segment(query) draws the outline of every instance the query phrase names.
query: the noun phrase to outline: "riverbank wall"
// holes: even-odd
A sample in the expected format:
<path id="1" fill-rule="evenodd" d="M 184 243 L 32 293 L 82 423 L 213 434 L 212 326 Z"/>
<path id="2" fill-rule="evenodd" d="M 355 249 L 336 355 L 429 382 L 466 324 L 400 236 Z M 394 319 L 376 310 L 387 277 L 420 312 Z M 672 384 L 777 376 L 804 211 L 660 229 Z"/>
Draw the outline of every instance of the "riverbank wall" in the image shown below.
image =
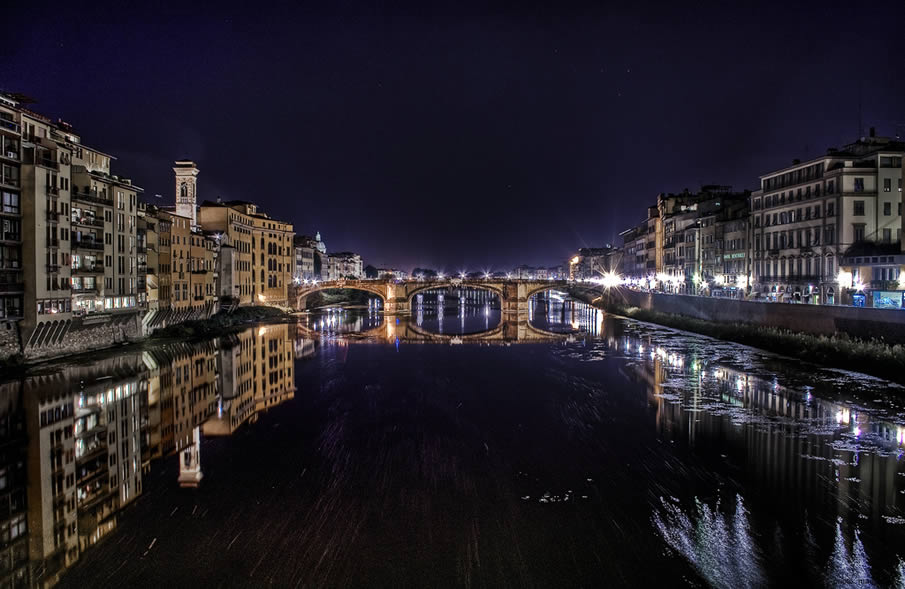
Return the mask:
<path id="1" fill-rule="evenodd" d="M 214 337 L 236 327 L 260 321 L 275 321 L 286 317 L 285 311 L 271 307 L 248 306 L 217 314 L 200 315 L 196 313 L 177 315 L 167 315 L 150 328 L 145 320 L 148 316 L 138 313 L 102 314 L 68 318 L 63 320 L 43 322 L 30 331 L 22 330 L 18 323 L 8 322 L 0 324 L 0 368 L 40 362 L 131 343 L 138 343 L 150 338 L 173 338 Z"/>
<path id="2" fill-rule="evenodd" d="M 905 344 L 905 311 L 884 309 L 835 306 L 758 302 L 730 299 L 636 291 L 627 289 L 614 289 L 601 296 L 601 301 L 605 307 L 633 307 L 645 310 L 728 324 L 747 324 L 815 335 L 827 336 L 844 334 L 850 337 L 864 340 L 881 339 L 888 343 Z"/>

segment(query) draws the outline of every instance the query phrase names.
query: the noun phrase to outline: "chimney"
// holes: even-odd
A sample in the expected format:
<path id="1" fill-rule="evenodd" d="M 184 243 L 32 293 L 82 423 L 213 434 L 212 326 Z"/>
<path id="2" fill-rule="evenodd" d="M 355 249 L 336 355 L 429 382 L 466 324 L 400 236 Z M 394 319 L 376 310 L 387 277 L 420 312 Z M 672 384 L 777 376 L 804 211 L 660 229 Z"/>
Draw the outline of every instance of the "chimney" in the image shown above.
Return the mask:
<path id="1" fill-rule="evenodd" d="M 792 160 L 792 164 L 795 165 L 801 164 L 800 159 L 796 158 Z"/>
<path id="2" fill-rule="evenodd" d="M 875 127 L 870 127 L 869 130 L 869 137 L 873 138 L 874 137 L 876 136 L 875 131 Z"/>

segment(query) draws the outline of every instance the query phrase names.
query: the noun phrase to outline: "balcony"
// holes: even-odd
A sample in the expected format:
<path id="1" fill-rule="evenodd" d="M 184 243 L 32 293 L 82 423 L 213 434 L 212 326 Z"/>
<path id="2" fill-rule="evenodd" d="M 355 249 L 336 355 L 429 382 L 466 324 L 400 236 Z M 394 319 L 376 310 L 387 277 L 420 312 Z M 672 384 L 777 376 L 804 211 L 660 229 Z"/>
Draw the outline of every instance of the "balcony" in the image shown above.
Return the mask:
<path id="1" fill-rule="evenodd" d="M 143 246 L 136 246 L 136 253 L 139 254 L 146 254 L 147 252 L 147 247 Z"/>
<path id="2" fill-rule="evenodd" d="M 11 187 L 18 188 L 19 186 L 19 179 L 17 178 L 6 176 L 0 176 L 0 184 Z"/>
<path id="3" fill-rule="evenodd" d="M 92 274 L 100 274 L 104 273 L 105 267 L 101 264 L 96 264 L 92 265 L 86 265 L 72 266 L 71 270 L 73 274 L 83 274 L 87 273 Z"/>
<path id="4" fill-rule="evenodd" d="M 61 267 L 57 264 L 46 264 L 45 266 L 46 272 L 51 273 L 58 273 Z"/>
<path id="5" fill-rule="evenodd" d="M 91 227 L 104 227 L 104 223 L 103 219 L 99 219 L 95 217 L 87 216 L 80 217 L 76 216 L 71 217 L 71 222 L 76 225 Z"/>
<path id="6" fill-rule="evenodd" d="M 0 129 L 1 129 L 18 133 L 20 132 L 20 125 L 11 120 L 0 118 Z"/>
<path id="7" fill-rule="evenodd" d="M 59 170 L 59 164 L 51 159 L 44 157 L 35 158 L 35 164 L 38 165 L 55 170 Z"/>
<path id="8" fill-rule="evenodd" d="M 99 194 L 94 192 L 88 193 L 75 191 L 72 195 L 73 200 L 75 200 L 112 207 L 113 203 L 112 199 L 107 199 L 104 193 Z"/>
<path id="9" fill-rule="evenodd" d="M 0 282 L 0 293 L 4 294 L 19 293 L 24 292 L 24 283 L 20 282 Z"/>
<path id="10" fill-rule="evenodd" d="M 4 241 L 19 242 L 21 241 L 21 234 L 15 233 L 0 233 L 0 241 Z"/>
<path id="11" fill-rule="evenodd" d="M 80 240 L 72 240 L 72 247 L 77 248 L 95 250 L 104 250 L 104 245 L 101 241 L 86 239 L 82 239 Z"/>
<path id="12" fill-rule="evenodd" d="M 46 217 L 48 222 L 58 222 L 59 220 L 59 216 L 58 212 L 52 211 L 47 211 L 46 213 Z"/>
<path id="13" fill-rule="evenodd" d="M 74 294 L 97 294 L 97 286 L 72 286 L 70 291 Z"/>
<path id="14" fill-rule="evenodd" d="M 201 301 L 205 300 L 205 296 L 203 295 L 195 295 L 194 298 L 195 301 Z"/>
<path id="15" fill-rule="evenodd" d="M 870 289 L 875 290 L 899 290 L 899 281 L 895 280 L 872 280 L 870 283 Z"/>
<path id="16" fill-rule="evenodd" d="M 191 272 L 193 274 L 205 274 L 209 271 L 208 270 L 201 268 L 199 269 L 192 269 Z"/>

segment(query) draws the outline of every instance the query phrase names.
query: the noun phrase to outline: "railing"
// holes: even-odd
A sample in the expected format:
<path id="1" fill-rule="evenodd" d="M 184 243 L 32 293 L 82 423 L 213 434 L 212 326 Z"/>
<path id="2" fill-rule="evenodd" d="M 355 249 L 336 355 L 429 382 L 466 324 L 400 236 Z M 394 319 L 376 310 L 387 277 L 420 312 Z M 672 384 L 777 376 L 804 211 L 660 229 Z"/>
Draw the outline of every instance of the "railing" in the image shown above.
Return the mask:
<path id="1" fill-rule="evenodd" d="M 202 301 L 206 298 L 205 297 L 204 295 L 195 295 L 194 298 L 194 300 L 198 301 Z"/>
<path id="2" fill-rule="evenodd" d="M 14 178 L 2 176 L 0 176 L 0 183 L 8 186 L 17 187 L 19 186 L 19 182 L 18 178 Z"/>
<path id="3" fill-rule="evenodd" d="M 71 290 L 74 294 L 91 293 L 97 293 L 97 287 L 95 286 L 88 287 L 82 286 L 84 287 L 71 286 Z"/>
<path id="4" fill-rule="evenodd" d="M 103 250 L 105 245 L 100 241 L 92 240 L 80 239 L 82 240 L 73 240 L 72 243 L 73 247 L 86 249 Z"/>
<path id="5" fill-rule="evenodd" d="M 20 292 L 24 291 L 24 283 L 20 282 L 0 282 L 0 293 L 9 293 Z"/>
<path id="6" fill-rule="evenodd" d="M 101 264 L 96 264 L 92 266 L 73 266 L 71 269 L 73 273 L 104 273 L 105 267 Z"/>
<path id="7" fill-rule="evenodd" d="M 20 132 L 20 126 L 19 124 L 9 120 L 0 118 L 0 128 L 10 130 L 16 132 Z"/>
<path id="8" fill-rule="evenodd" d="M 59 220 L 59 216 L 58 212 L 52 211 L 47 211 L 46 214 L 47 220 L 51 222 L 58 222 Z"/>
<path id="9" fill-rule="evenodd" d="M 147 247 L 141 246 L 136 246 L 136 253 L 141 254 L 146 254 L 147 252 Z"/>
<path id="10" fill-rule="evenodd" d="M 73 192 L 72 196 L 74 199 L 106 206 L 113 206 L 113 202 L 112 199 L 108 199 L 95 193 Z"/>
<path id="11" fill-rule="evenodd" d="M 58 197 L 59 195 L 59 188 L 55 186 L 50 185 L 46 185 L 46 194 L 49 196 L 54 197 Z"/>
<path id="12" fill-rule="evenodd" d="M 52 169 L 57 170 L 59 169 L 59 164 L 51 159 L 47 158 L 35 158 L 35 164 Z"/>
<path id="13" fill-rule="evenodd" d="M 872 280 L 870 283 L 870 288 L 876 290 L 898 290 L 899 286 L 899 282 L 896 280 Z"/>
<path id="14" fill-rule="evenodd" d="M 204 274 L 208 272 L 208 270 L 201 268 L 199 269 L 192 269 L 191 272 L 193 274 Z"/>
<path id="15" fill-rule="evenodd" d="M 17 241 L 15 242 L 21 241 L 21 234 L 9 233 L 0 234 L 0 241 Z"/>
<path id="16" fill-rule="evenodd" d="M 46 271 L 49 273 L 55 273 L 59 272 L 60 266 L 56 264 L 46 264 Z"/>
<path id="17" fill-rule="evenodd" d="M 103 219 L 99 219 L 95 217 L 72 217 L 71 222 L 78 225 L 94 227 L 104 227 L 104 223 Z"/>

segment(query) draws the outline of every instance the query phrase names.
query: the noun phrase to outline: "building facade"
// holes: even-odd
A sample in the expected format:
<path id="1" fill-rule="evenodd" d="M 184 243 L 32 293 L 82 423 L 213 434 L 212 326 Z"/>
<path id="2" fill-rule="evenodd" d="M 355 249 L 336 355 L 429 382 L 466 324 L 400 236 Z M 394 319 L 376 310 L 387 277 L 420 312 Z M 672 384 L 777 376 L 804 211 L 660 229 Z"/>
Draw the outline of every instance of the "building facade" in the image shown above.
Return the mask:
<path id="1" fill-rule="evenodd" d="M 832 304 L 846 302 L 840 299 L 840 288 L 848 291 L 856 285 L 855 281 L 840 284 L 839 275 L 847 251 L 855 246 L 858 251 L 869 251 L 868 245 L 882 246 L 883 250 L 894 250 L 901 243 L 902 159 L 905 148 L 901 142 L 872 135 L 838 150 L 831 149 L 823 156 L 768 173 L 761 177 L 761 189 L 751 196 L 752 272 L 757 296 L 769 300 Z M 871 281 L 875 278 L 870 268 L 877 267 L 882 277 L 884 269 L 897 265 L 886 260 L 887 255 L 852 255 L 850 269 Z"/>
<path id="2" fill-rule="evenodd" d="M 235 257 L 233 295 L 241 304 L 277 304 L 284 305 L 288 303 L 288 291 L 295 265 L 295 250 L 293 246 L 293 225 L 276 220 L 257 210 L 257 206 L 252 203 L 241 201 L 218 202 L 204 201 L 198 210 L 198 222 L 203 231 L 218 235 L 219 243 L 233 248 Z"/>

